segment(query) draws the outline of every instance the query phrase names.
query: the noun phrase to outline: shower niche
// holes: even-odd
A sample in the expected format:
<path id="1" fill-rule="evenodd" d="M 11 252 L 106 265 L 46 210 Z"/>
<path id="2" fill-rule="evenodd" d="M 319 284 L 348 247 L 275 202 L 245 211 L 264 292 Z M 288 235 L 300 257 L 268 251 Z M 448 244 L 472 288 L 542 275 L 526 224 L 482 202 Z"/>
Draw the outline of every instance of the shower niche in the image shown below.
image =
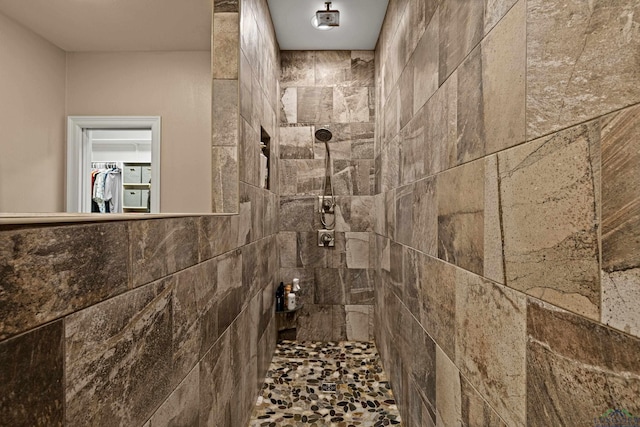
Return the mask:
<path id="1" fill-rule="evenodd" d="M 260 144 L 259 165 L 260 169 L 259 180 L 260 188 L 263 188 L 269 190 L 271 189 L 271 181 L 270 177 L 271 165 L 271 140 L 270 136 L 263 127 L 261 127 Z"/>

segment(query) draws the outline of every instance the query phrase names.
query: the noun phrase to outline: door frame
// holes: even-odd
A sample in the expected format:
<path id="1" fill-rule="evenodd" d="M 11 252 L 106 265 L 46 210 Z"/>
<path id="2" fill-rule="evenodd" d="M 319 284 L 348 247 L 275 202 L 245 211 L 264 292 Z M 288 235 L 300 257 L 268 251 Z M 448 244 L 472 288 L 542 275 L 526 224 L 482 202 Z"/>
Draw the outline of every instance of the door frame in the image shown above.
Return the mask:
<path id="1" fill-rule="evenodd" d="M 88 177 L 90 176 L 91 152 L 91 142 L 85 138 L 85 130 L 94 129 L 151 129 L 152 138 L 151 149 L 152 162 L 151 167 L 152 186 L 150 191 L 151 203 L 150 209 L 151 213 L 160 213 L 160 186 L 161 182 L 160 167 L 161 116 L 67 116 L 67 152 L 66 175 L 66 212 L 78 213 L 83 212 L 91 212 L 91 200 Z"/>

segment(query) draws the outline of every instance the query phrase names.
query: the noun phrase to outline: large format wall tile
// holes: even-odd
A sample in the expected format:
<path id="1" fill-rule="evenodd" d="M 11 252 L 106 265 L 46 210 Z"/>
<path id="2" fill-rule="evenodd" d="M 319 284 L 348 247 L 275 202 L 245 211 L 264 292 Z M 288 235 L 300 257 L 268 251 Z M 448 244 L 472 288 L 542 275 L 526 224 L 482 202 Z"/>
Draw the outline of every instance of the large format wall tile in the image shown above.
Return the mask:
<path id="1" fill-rule="evenodd" d="M 0 343 L 0 426 L 34 426 L 39 425 L 64 426 L 64 353 L 64 326 L 62 321 L 58 321 Z"/>
<path id="2" fill-rule="evenodd" d="M 312 124 L 322 122 L 333 122 L 333 103 L 334 97 L 333 89 L 329 87 L 299 87 L 297 90 L 297 123 Z"/>
<path id="3" fill-rule="evenodd" d="M 451 426 L 460 424 L 461 410 L 461 380 L 459 371 L 451 359 L 438 347 L 436 347 L 436 426 Z"/>
<path id="4" fill-rule="evenodd" d="M 602 118 L 602 236 L 603 268 L 607 271 L 614 271 L 640 267 L 640 176 L 640 105 Z"/>
<path id="5" fill-rule="evenodd" d="M 441 2 L 439 12 L 439 40 L 440 44 L 439 55 L 439 84 L 443 83 L 481 39 L 484 33 L 483 19 L 484 21 L 484 1 L 474 1 L 454 0 Z"/>
<path id="6" fill-rule="evenodd" d="M 312 127 L 308 126 L 297 126 L 293 127 L 289 126 L 284 126 L 280 128 L 280 158 L 285 159 L 296 159 L 313 158 L 313 144 L 314 140 Z"/>
<path id="7" fill-rule="evenodd" d="M 157 282 L 132 291 L 69 316 L 65 322 L 66 425 L 112 425 L 116 423 L 128 425 L 141 425 L 171 391 L 172 350 L 171 287 L 167 287 L 163 282 Z"/>
<path id="8" fill-rule="evenodd" d="M 237 247 L 239 223 L 237 217 L 231 216 L 202 216 L 199 220 L 199 247 L 200 261 L 204 261 L 211 258 L 229 251 Z"/>
<path id="9" fill-rule="evenodd" d="M 456 70 L 426 103 L 424 107 L 425 127 L 424 137 L 426 150 L 423 150 L 425 170 L 425 175 L 429 176 L 446 170 L 456 165 L 457 125 L 457 99 L 458 74 Z"/>
<path id="10" fill-rule="evenodd" d="M 592 1 L 528 0 L 527 8 L 527 138 L 531 139 L 635 103 L 640 102 L 640 74 L 637 69 L 640 49 L 640 31 L 634 21 L 640 12 L 640 5 L 636 0 Z"/>
<path id="11" fill-rule="evenodd" d="M 238 148 L 229 146 L 214 146 L 212 149 L 212 170 L 217 172 L 213 174 L 212 181 L 212 206 L 213 212 L 219 213 L 223 212 L 228 213 L 233 213 L 238 212 L 239 195 L 238 174 Z M 226 178 L 231 176 L 231 180 Z"/>
<path id="12" fill-rule="evenodd" d="M 413 92 L 412 96 L 413 104 L 413 114 L 417 113 L 431 96 L 435 93 L 438 88 L 439 48 L 439 40 L 438 36 L 439 28 L 439 14 L 435 13 L 431 19 L 413 54 Z M 428 2 L 414 0 L 412 3 L 424 5 Z"/>
<path id="13" fill-rule="evenodd" d="M 640 337 L 640 315 L 636 303 L 640 298 L 640 134 L 640 107 L 636 106 L 604 117 L 601 121 L 602 127 L 602 271 L 602 322 Z"/>
<path id="14" fill-rule="evenodd" d="M 315 84 L 315 68 L 314 64 L 315 58 L 315 52 L 307 51 L 282 51 L 280 54 L 281 61 L 280 74 L 280 83 L 282 87 L 289 87 L 312 86 Z"/>
<path id="15" fill-rule="evenodd" d="M 416 182 L 414 186 L 413 193 L 412 221 L 413 225 L 412 240 L 412 246 L 421 251 L 429 255 L 437 256 L 438 252 L 437 242 L 438 224 L 438 213 L 436 193 L 436 182 L 435 178 L 428 178 Z"/>
<path id="16" fill-rule="evenodd" d="M 199 384 L 200 376 L 198 365 L 188 374 L 184 380 L 154 414 L 150 420 L 150 427 L 198 426 L 200 403 L 199 405 L 200 388 Z"/>
<path id="17" fill-rule="evenodd" d="M 216 101 L 212 105 L 212 141 L 214 146 L 236 146 L 238 143 L 238 80 L 224 80 L 214 79 L 212 90 Z"/>
<path id="18" fill-rule="evenodd" d="M 464 427 L 484 426 L 491 427 L 506 427 L 512 425 L 505 423 L 483 398 L 463 376 L 460 381 L 461 385 L 461 425 Z"/>
<path id="19" fill-rule="evenodd" d="M 166 282 L 172 287 L 172 341 L 174 348 L 172 359 L 173 364 L 172 373 L 174 385 L 180 382 L 196 364 L 218 337 L 217 325 L 218 303 L 217 295 L 218 271 L 218 260 L 214 259 L 172 275 Z"/>
<path id="20" fill-rule="evenodd" d="M 236 12 L 221 12 L 217 11 L 213 14 L 212 57 L 212 71 L 214 79 L 238 79 L 238 57 L 239 25 L 239 14 Z"/>
<path id="21" fill-rule="evenodd" d="M 132 276 L 132 286 L 139 286 L 198 263 L 198 240 L 193 238 L 198 234 L 198 224 L 195 218 L 186 218 L 182 219 L 163 219 L 129 222 L 130 245 Z"/>
<path id="22" fill-rule="evenodd" d="M 478 274 L 483 273 L 484 247 L 484 161 L 475 161 L 447 171 L 438 176 L 436 188 L 438 209 L 438 257 L 446 261 Z"/>
<path id="23" fill-rule="evenodd" d="M 424 255 L 419 255 L 419 281 L 420 319 L 422 326 L 434 339 L 449 358 L 454 359 L 455 354 L 456 276 L 456 267 L 432 257 Z"/>
<path id="24" fill-rule="evenodd" d="M 457 160 L 462 163 L 515 145 L 525 140 L 525 58 L 526 34 L 525 30 L 526 14 L 525 1 L 519 1 L 469 56 L 458 69 L 458 139 Z"/>
<path id="25" fill-rule="evenodd" d="M 484 247 L 483 276 L 499 283 L 505 284 L 504 272 L 502 228 L 500 206 L 499 181 L 499 176 L 497 156 L 493 155 L 485 158 L 484 207 Z"/>
<path id="26" fill-rule="evenodd" d="M 375 86 L 374 77 L 375 70 L 374 53 L 373 51 L 351 51 L 351 85 L 356 86 L 364 86 L 371 87 Z"/>
<path id="27" fill-rule="evenodd" d="M 327 51 L 315 51 L 315 74 L 316 78 L 315 83 L 316 86 L 324 86 L 329 87 L 339 85 L 343 85 L 351 80 L 351 51 Z"/>
<path id="28" fill-rule="evenodd" d="M 456 282 L 456 364 L 474 388 L 478 390 L 501 417 L 511 426 L 521 426 L 525 424 L 526 404 L 526 301 L 522 294 L 500 285 L 495 284 L 458 268 Z"/>
<path id="29" fill-rule="evenodd" d="M 557 305 L 592 318 L 599 318 L 600 292 L 598 259 L 597 228 L 598 212 L 594 190 L 598 187 L 599 158 L 598 124 L 591 122 L 527 144 L 499 153 L 500 192 L 504 238 L 504 253 L 507 285 Z"/>
<path id="30" fill-rule="evenodd" d="M 121 293 L 127 289 L 130 262 L 128 258 L 128 229 L 125 222 L 103 224 L 42 228 L 0 232 L 0 339 L 16 334 Z"/>
<path id="31" fill-rule="evenodd" d="M 640 340 L 543 303 L 530 300 L 528 304 L 527 323 L 528 336 L 527 385 L 528 426 L 570 425 L 591 425 L 594 419 L 601 416 L 609 409 L 624 409 L 635 415 L 640 414 L 640 367 L 637 362 L 640 351 Z"/>
<path id="32" fill-rule="evenodd" d="M 235 385 L 232 378 L 231 357 L 230 331 L 226 331 L 221 337 L 203 358 L 200 364 L 200 377 L 199 381 L 200 389 L 200 396 L 199 425 L 206 426 L 219 426 L 232 427 L 230 407 L 229 403 L 235 389 Z"/>

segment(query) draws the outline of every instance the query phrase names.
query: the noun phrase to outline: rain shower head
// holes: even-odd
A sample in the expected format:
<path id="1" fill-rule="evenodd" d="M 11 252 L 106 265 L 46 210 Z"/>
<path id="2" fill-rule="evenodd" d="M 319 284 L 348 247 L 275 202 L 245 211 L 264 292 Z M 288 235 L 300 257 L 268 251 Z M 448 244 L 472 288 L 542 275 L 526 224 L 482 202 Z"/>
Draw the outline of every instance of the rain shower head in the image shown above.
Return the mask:
<path id="1" fill-rule="evenodd" d="M 320 141 L 325 143 L 332 139 L 332 133 L 330 130 L 323 128 L 316 130 L 315 134 L 315 138 Z"/>

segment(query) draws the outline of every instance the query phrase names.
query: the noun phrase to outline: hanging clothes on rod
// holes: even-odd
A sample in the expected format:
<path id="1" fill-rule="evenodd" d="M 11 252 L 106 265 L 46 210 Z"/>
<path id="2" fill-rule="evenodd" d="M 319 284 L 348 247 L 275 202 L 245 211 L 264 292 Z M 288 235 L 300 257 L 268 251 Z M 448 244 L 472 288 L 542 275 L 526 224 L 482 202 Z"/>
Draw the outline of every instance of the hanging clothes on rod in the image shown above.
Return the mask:
<path id="1" fill-rule="evenodd" d="M 109 213 L 117 213 L 122 212 L 121 198 L 120 191 L 122 180 L 121 176 L 122 166 L 122 162 L 92 162 L 91 184 L 92 194 L 92 212 Z"/>

